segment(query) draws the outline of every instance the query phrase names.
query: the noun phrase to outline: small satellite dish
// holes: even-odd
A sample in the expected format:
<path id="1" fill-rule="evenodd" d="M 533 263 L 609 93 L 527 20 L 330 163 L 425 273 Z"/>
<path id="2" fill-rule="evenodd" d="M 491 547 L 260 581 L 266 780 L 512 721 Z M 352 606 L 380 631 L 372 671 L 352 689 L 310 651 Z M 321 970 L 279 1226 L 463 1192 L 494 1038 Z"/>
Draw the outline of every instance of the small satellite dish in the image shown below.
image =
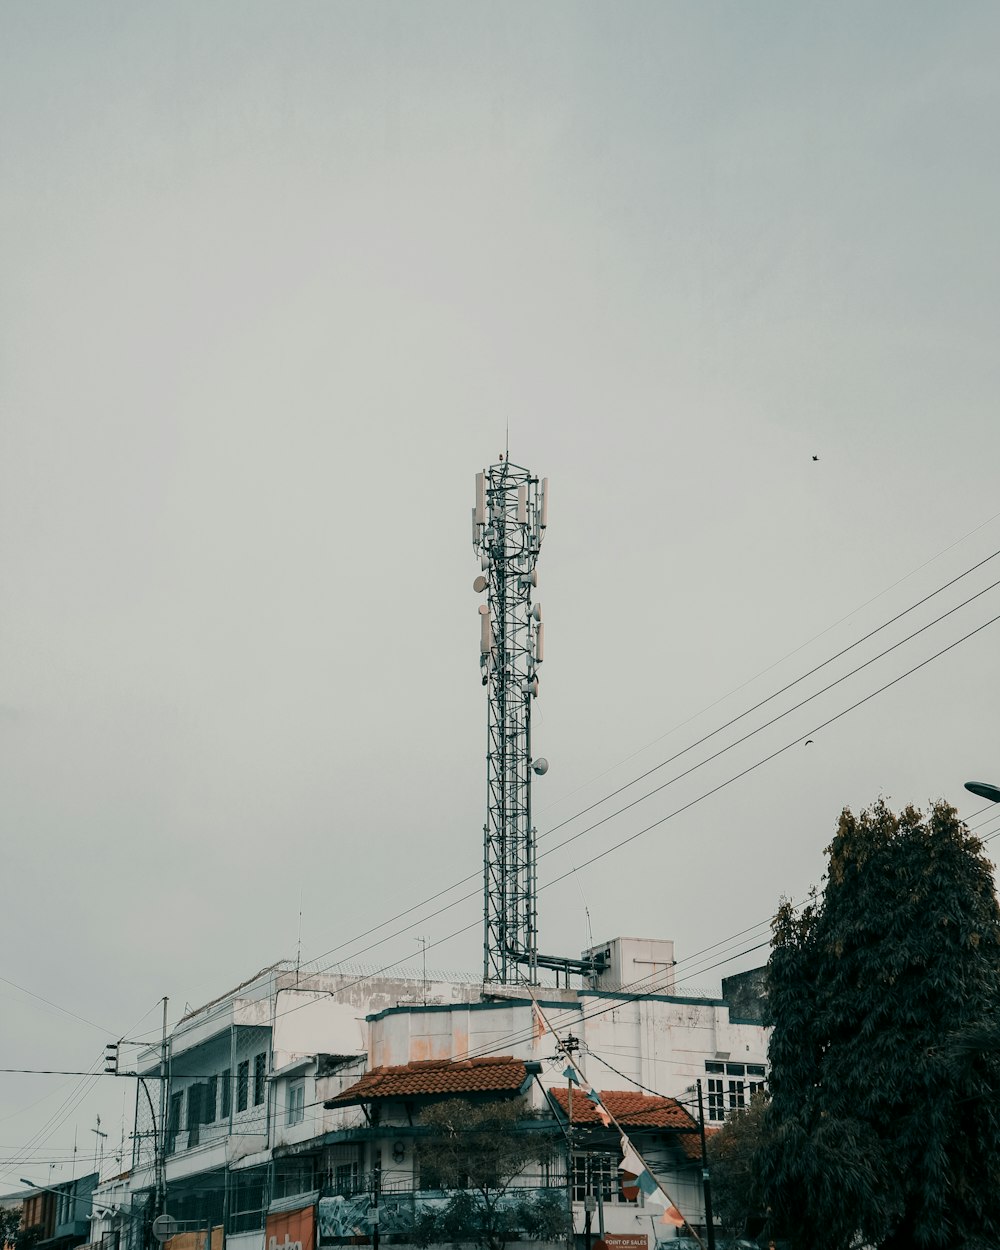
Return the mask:
<path id="1" fill-rule="evenodd" d="M 533 619 L 537 622 L 541 622 L 542 618 L 542 611 L 540 603 L 536 603 L 533 607 L 532 612 Z"/>
<path id="2" fill-rule="evenodd" d="M 549 765 L 547 759 L 543 757 L 537 757 L 532 764 L 532 769 L 536 775 L 542 776 L 548 771 Z"/>
<path id="3" fill-rule="evenodd" d="M 478 593 L 480 593 L 486 589 L 488 585 L 488 579 L 484 576 L 481 575 L 476 577 L 473 583 L 473 589 Z"/>
<path id="4" fill-rule="evenodd" d="M 478 609 L 479 615 L 489 615 L 489 607 L 485 604 L 481 604 Z"/>

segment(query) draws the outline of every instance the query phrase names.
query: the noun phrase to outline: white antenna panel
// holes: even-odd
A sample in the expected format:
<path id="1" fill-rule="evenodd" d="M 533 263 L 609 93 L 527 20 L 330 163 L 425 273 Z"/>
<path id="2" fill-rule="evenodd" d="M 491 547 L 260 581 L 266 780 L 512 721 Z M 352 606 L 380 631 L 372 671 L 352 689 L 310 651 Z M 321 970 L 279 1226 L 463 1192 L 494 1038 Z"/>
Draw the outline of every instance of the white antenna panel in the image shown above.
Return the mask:
<path id="1" fill-rule="evenodd" d="M 547 526 L 548 500 L 548 477 L 542 479 L 540 492 L 541 496 L 540 513 L 540 527 L 544 530 Z"/>
<path id="2" fill-rule="evenodd" d="M 535 649 L 535 661 L 539 664 L 543 662 L 544 658 L 544 624 L 539 623 L 537 627 Z"/>
<path id="3" fill-rule="evenodd" d="M 481 653 L 485 655 L 489 655 L 492 649 L 492 632 L 490 622 L 489 610 L 484 606 L 480 608 L 481 616 Z"/>
<path id="4" fill-rule="evenodd" d="M 518 487 L 517 514 L 517 520 L 519 524 L 527 525 L 527 485 L 522 485 Z"/>
<path id="5" fill-rule="evenodd" d="M 478 472 L 475 479 L 476 500 L 474 512 L 474 518 L 476 523 L 481 525 L 485 523 L 485 472 Z"/>

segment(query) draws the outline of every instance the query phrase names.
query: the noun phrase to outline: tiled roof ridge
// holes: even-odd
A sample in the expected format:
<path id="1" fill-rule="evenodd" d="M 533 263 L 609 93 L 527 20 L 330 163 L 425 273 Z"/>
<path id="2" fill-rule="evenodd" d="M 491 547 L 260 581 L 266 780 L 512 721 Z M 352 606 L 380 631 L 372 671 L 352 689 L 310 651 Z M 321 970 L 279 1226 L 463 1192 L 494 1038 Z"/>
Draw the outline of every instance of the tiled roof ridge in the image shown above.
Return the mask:
<path id="1" fill-rule="evenodd" d="M 678 1130 L 687 1129 L 696 1124 L 689 1111 L 673 1097 L 662 1095 L 650 1095 L 630 1090 L 602 1090 L 598 1092 L 602 1103 L 609 1112 L 626 1126 L 641 1127 L 645 1119 L 647 1127 L 659 1127 Z M 573 1099 L 573 1123 L 590 1123 L 599 1122 L 599 1117 L 593 1104 L 584 1095 Z M 569 1097 L 568 1086 L 551 1086 L 551 1091 L 564 1113 L 568 1110 Z"/>
<path id="2" fill-rule="evenodd" d="M 412 1061 L 403 1065 L 374 1068 L 360 1077 L 354 1084 L 326 1102 L 325 1106 L 346 1105 L 355 1102 L 389 1098 L 456 1095 L 477 1093 L 514 1094 L 523 1088 L 527 1072 L 526 1061 L 509 1056 L 495 1056 L 476 1059 Z"/>
<path id="3" fill-rule="evenodd" d="M 417 1071 L 444 1070 L 505 1065 L 524 1061 L 516 1059 L 513 1055 L 421 1060 L 414 1060 L 405 1064 L 388 1066 L 380 1065 L 369 1070 L 366 1076 L 383 1075 L 392 1075 Z"/>

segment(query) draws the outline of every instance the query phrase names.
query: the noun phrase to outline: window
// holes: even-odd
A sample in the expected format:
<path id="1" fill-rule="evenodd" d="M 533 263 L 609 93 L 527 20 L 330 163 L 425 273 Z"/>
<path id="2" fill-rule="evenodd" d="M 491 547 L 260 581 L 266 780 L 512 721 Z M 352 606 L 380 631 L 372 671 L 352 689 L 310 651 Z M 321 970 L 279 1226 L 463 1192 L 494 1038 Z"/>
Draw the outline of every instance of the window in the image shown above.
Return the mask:
<path id="1" fill-rule="evenodd" d="M 724 1083 L 722 1079 L 709 1077 L 707 1081 L 708 1093 L 708 1119 L 712 1121 L 722 1121 L 725 1116 Z"/>
<path id="2" fill-rule="evenodd" d="M 264 1101 L 266 1066 L 266 1052 L 261 1052 L 255 1056 L 254 1063 L 254 1106 L 261 1105 Z"/>
<path id="3" fill-rule="evenodd" d="M 222 1100 L 221 1115 L 223 1119 L 228 1119 L 231 1113 L 232 1101 L 232 1073 L 230 1068 L 226 1068 L 222 1073 L 221 1079 L 222 1083 Z"/>
<path id="4" fill-rule="evenodd" d="M 258 1168 L 232 1174 L 228 1226 L 228 1233 L 236 1233 L 263 1230 L 265 1223 L 265 1185 L 266 1169 Z"/>
<path id="5" fill-rule="evenodd" d="M 212 1075 L 203 1088 L 202 1123 L 207 1124 L 212 1124 L 216 1118 L 218 1076 Z"/>
<path id="6" fill-rule="evenodd" d="M 286 1122 L 289 1126 L 301 1123 L 304 1118 L 304 1103 L 305 1089 L 304 1080 L 299 1079 L 290 1083 L 288 1089 Z"/>
<path id="7" fill-rule="evenodd" d="M 711 1121 L 723 1121 L 727 1113 L 743 1109 L 748 1106 L 753 1094 L 764 1088 L 766 1070 L 764 1065 L 706 1061 L 705 1066 L 707 1077 L 707 1119 Z"/>
<path id="8" fill-rule="evenodd" d="M 357 1190 L 359 1182 L 359 1165 L 357 1161 L 346 1163 L 339 1163 L 335 1165 L 334 1176 L 334 1191 L 336 1195 L 353 1196 Z"/>
<path id="9" fill-rule="evenodd" d="M 249 1060 L 245 1060 L 239 1063 L 237 1071 L 237 1112 L 246 1111 L 248 1104 L 249 1072 Z"/>
<path id="10" fill-rule="evenodd" d="M 179 1131 L 182 1109 L 182 1094 L 178 1092 L 170 1095 L 164 1147 L 167 1154 L 172 1153 L 175 1148 L 177 1135 Z"/>
<path id="11" fill-rule="evenodd" d="M 576 1154 L 573 1158 L 573 1201 L 583 1203 L 588 1193 L 600 1198 L 603 1203 L 635 1204 L 637 1199 L 627 1199 L 621 1189 L 617 1158 L 613 1160 L 610 1156 L 595 1154 Z"/>
<path id="12" fill-rule="evenodd" d="M 202 1093 L 204 1087 L 200 1084 L 195 1084 L 188 1087 L 187 1092 L 187 1107 L 188 1147 L 199 1145 L 199 1133 L 201 1121 Z"/>
<path id="13" fill-rule="evenodd" d="M 313 1158 L 306 1157 L 293 1159 L 280 1159 L 275 1161 L 271 1197 L 272 1201 L 278 1200 L 310 1192 L 317 1188 Z"/>

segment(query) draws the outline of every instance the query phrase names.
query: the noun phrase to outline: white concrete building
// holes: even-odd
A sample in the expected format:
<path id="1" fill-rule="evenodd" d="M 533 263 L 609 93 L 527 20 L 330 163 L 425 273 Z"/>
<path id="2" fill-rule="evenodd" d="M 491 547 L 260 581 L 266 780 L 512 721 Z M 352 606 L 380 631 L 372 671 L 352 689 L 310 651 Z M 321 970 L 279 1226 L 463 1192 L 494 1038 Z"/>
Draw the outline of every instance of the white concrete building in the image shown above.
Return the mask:
<path id="1" fill-rule="evenodd" d="M 166 1250 L 228 1250 L 309 1250 L 355 1242 L 371 1234 L 368 1211 L 374 1193 L 395 1203 L 398 1228 L 383 1223 L 383 1241 L 404 1243 L 422 1190 L 415 1146 L 421 1135 L 420 1113 L 438 1094 L 420 1081 L 433 1071 L 448 1074 L 441 1096 L 456 1096 L 454 1072 L 508 1068 L 500 1097 L 521 1095 L 532 1114 L 546 1120 L 565 1145 L 542 1185 L 573 1199 L 575 1231 L 582 1233 L 587 1188 L 602 1200 L 595 1216 L 619 1250 L 651 1250 L 676 1231 L 653 1223 L 652 1212 L 618 1185 L 617 1132 L 607 1132 L 577 1089 L 571 1121 L 563 1044 L 576 1038 L 575 1067 L 636 1142 L 682 1214 L 695 1226 L 703 1222 L 694 1085 L 703 1080 L 708 1123 L 745 1104 L 765 1074 L 767 1029 L 747 1014 L 737 1018 L 725 1000 L 673 995 L 673 943 L 620 937 L 599 947 L 604 970 L 582 988 L 483 986 L 474 982 L 328 976 L 300 977 L 291 965 L 277 965 L 183 1018 L 169 1038 L 165 1168 L 168 1212 L 179 1221 L 179 1234 Z M 150 1122 L 144 1124 L 140 1102 L 132 1186 L 139 1210 L 150 1214 L 155 1180 Z M 402 1071 L 397 1096 L 382 1096 L 371 1084 L 381 1068 Z M 143 1246 L 142 1215 L 135 1220 L 131 1250 Z M 155 1076 L 160 1056 L 150 1050 L 145 1071 Z M 488 1083 L 468 1089 L 474 1099 L 488 1096 Z"/>

